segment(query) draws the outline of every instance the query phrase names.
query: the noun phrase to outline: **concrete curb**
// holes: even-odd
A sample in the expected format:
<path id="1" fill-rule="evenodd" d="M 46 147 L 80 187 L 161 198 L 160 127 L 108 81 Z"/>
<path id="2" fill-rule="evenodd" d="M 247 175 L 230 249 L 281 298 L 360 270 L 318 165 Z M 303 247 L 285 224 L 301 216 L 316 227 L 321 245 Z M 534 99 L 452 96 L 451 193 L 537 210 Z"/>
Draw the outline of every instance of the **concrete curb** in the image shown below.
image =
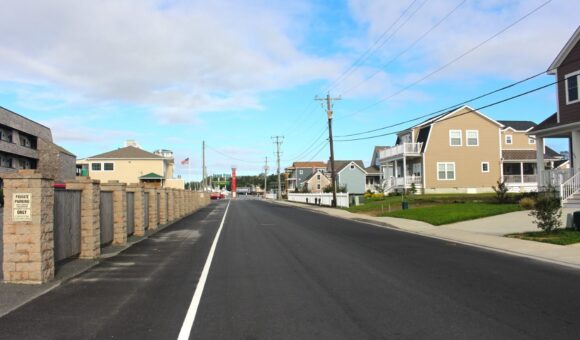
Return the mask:
<path id="1" fill-rule="evenodd" d="M 420 236 L 432 238 L 478 248 L 488 250 L 505 254 L 517 256 L 535 260 L 542 262 L 559 265 L 569 268 L 576 269 L 580 269 L 580 265 L 538 255 L 527 254 L 512 250 L 466 241 L 427 233 L 419 231 L 402 228 L 391 225 L 385 222 L 380 222 L 364 218 L 364 215 L 354 217 L 347 217 L 336 215 L 316 209 L 312 208 L 307 205 L 296 204 L 283 201 L 272 201 L 272 203 L 281 205 L 294 207 L 308 210 L 312 212 L 319 213 L 337 218 L 363 223 L 381 228 L 385 228 L 397 231 L 409 233 Z M 517 239 L 512 239 L 524 242 L 536 242 Z M 435 225 L 433 228 L 437 228 Z"/>

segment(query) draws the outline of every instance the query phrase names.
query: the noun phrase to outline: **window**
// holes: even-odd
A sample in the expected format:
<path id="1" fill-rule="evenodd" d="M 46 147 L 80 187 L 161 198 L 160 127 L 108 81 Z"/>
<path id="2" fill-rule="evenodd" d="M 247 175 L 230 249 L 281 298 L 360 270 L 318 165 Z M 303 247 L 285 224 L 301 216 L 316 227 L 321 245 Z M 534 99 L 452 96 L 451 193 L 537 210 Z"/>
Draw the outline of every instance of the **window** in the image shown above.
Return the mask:
<path id="1" fill-rule="evenodd" d="M 350 167 L 351 171 L 352 170 L 356 167 L 355 166 L 351 164 Z"/>
<path id="2" fill-rule="evenodd" d="M 437 163 L 437 179 L 440 180 L 455 180 L 455 163 L 451 162 L 449 163 Z"/>
<path id="3" fill-rule="evenodd" d="M 528 143 L 532 145 L 535 144 L 536 144 L 536 142 L 535 137 L 529 137 L 528 139 Z"/>
<path id="4" fill-rule="evenodd" d="M 570 104 L 578 102 L 580 99 L 580 90 L 578 85 L 580 76 L 580 71 L 578 71 L 565 76 L 566 82 L 565 80 L 566 94 L 566 104 Z"/>
<path id="5" fill-rule="evenodd" d="M 505 142 L 506 144 L 510 144 L 511 146 L 512 142 L 512 135 L 506 135 L 505 138 Z"/>
<path id="6" fill-rule="evenodd" d="M 462 134 L 461 130 L 449 130 L 449 134 L 450 146 L 461 146 L 462 144 Z"/>
<path id="7" fill-rule="evenodd" d="M 479 145 L 478 130 L 467 130 L 466 133 L 466 145 L 469 146 L 477 146 Z"/>
<path id="8" fill-rule="evenodd" d="M 317 180 L 320 180 L 321 177 L 320 176 L 322 175 L 318 174 L 317 175 Z"/>
<path id="9" fill-rule="evenodd" d="M 303 170 L 299 170 L 299 174 L 302 175 L 303 174 Z"/>
<path id="10" fill-rule="evenodd" d="M 482 162 L 481 165 L 481 171 L 484 173 L 488 173 L 489 171 L 489 162 Z"/>
<path id="11" fill-rule="evenodd" d="M 91 163 L 91 170 L 94 171 L 101 171 L 101 163 Z"/>
<path id="12" fill-rule="evenodd" d="M 317 184 L 317 189 L 320 190 L 321 189 L 321 185 L 319 184 Z"/>
<path id="13" fill-rule="evenodd" d="M 104 163 L 104 170 L 107 171 L 113 171 L 114 169 L 114 163 Z"/>

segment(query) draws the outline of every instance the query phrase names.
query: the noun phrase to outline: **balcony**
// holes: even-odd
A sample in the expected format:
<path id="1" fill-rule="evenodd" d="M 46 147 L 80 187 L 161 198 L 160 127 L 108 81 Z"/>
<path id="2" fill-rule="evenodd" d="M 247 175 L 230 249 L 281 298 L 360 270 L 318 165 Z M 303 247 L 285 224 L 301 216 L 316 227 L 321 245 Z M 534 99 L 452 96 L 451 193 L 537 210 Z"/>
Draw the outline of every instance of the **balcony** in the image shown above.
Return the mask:
<path id="1" fill-rule="evenodd" d="M 422 144 L 424 143 L 404 143 L 402 144 L 396 145 L 380 151 L 379 156 L 381 160 L 384 159 L 395 158 L 409 156 L 421 156 Z"/>
<path id="2" fill-rule="evenodd" d="M 394 187 L 401 187 L 410 188 L 413 184 L 418 185 L 422 185 L 422 176 L 414 175 L 407 175 L 409 176 L 394 178 L 396 177 L 391 177 L 386 180 L 386 186 L 387 188 Z"/>

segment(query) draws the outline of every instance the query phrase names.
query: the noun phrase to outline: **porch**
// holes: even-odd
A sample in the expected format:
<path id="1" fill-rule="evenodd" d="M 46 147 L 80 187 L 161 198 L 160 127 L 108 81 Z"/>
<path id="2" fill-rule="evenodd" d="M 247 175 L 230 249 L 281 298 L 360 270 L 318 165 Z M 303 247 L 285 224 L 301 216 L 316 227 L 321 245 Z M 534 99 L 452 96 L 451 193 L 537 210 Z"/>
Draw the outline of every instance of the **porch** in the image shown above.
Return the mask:
<path id="1" fill-rule="evenodd" d="M 382 161 L 383 179 L 382 185 L 384 193 L 400 190 L 410 189 L 414 187 L 419 190 L 423 188 L 422 165 L 422 159 L 421 155 L 413 157 L 405 157 L 400 159 L 396 159 L 388 161 Z"/>
<path id="2" fill-rule="evenodd" d="M 502 174 L 503 172 L 502 180 L 506 185 L 510 192 L 524 192 L 537 191 L 537 167 L 536 163 L 519 161 L 521 162 L 506 162 L 502 164 Z"/>

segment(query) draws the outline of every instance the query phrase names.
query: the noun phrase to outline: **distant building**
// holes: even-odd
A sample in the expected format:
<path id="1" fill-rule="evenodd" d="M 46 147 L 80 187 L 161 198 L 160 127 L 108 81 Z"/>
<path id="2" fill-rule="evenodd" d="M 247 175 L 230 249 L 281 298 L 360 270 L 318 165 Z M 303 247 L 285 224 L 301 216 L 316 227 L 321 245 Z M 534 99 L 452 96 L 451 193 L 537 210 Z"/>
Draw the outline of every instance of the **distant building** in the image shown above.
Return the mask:
<path id="1" fill-rule="evenodd" d="M 183 189 L 185 185 L 183 179 L 174 179 L 174 162 L 173 153 L 169 150 L 158 150 L 153 153 L 143 150 L 133 141 L 127 141 L 126 146 L 118 149 L 93 156 L 77 161 L 77 169 L 83 175 L 106 182 L 115 180 L 124 183 L 132 184 L 141 183 L 151 186 Z"/>
<path id="2" fill-rule="evenodd" d="M 286 186 L 289 191 L 301 190 L 303 188 L 305 180 L 309 178 L 313 173 L 317 172 L 324 173 L 326 169 L 326 163 L 319 161 L 312 161 L 306 162 L 296 161 L 298 162 L 293 162 L 292 166 L 286 168 Z"/>
<path id="3" fill-rule="evenodd" d="M 53 143 L 51 131 L 48 127 L 31 120 L 19 114 L 2 107 L 0 107 L 0 179 L 4 173 L 14 172 L 20 169 L 35 169 L 47 176 L 53 178 L 57 182 L 63 182 L 66 180 L 74 180 L 75 176 L 75 168 L 76 156 L 63 148 Z"/>

